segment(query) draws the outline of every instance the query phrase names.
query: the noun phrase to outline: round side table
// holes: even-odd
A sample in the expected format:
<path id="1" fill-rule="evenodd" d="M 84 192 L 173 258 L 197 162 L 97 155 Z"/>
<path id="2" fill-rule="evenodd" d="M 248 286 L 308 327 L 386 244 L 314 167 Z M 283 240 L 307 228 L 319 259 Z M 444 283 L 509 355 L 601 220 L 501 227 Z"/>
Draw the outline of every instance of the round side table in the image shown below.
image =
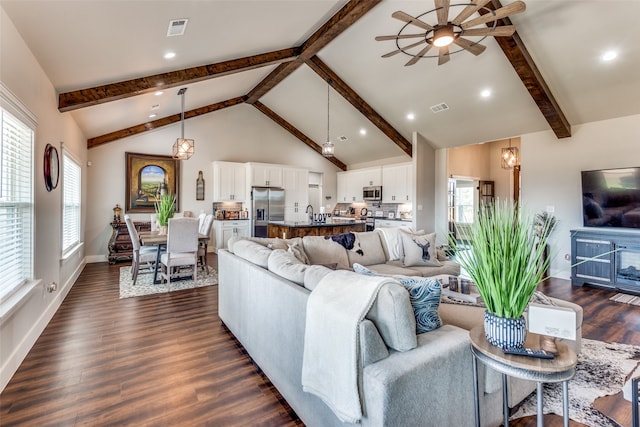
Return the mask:
<path id="1" fill-rule="evenodd" d="M 537 381 L 537 423 L 539 427 L 543 426 L 543 404 L 542 387 L 544 383 L 562 382 L 563 390 L 563 419 L 565 427 L 569 427 L 569 417 L 568 380 L 574 376 L 577 362 L 577 356 L 574 351 L 561 342 L 556 342 L 558 351 L 553 359 L 543 359 L 524 356 L 504 354 L 502 349 L 492 345 L 486 339 L 483 325 L 474 328 L 469 332 L 473 357 L 474 381 L 474 391 L 476 426 L 480 427 L 479 393 L 477 360 L 494 369 L 502 374 L 503 392 L 503 408 L 504 426 L 508 427 L 509 409 L 508 405 L 507 376 L 533 381 Z M 540 343 L 541 335 L 528 332 L 524 347 L 535 349 L 541 348 Z"/>

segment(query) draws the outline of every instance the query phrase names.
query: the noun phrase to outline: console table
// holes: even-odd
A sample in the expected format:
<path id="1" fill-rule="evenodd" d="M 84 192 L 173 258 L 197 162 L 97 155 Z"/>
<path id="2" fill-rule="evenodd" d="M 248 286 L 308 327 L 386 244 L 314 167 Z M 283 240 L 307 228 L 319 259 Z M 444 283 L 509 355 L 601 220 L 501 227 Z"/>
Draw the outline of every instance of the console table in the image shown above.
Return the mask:
<path id="1" fill-rule="evenodd" d="M 108 244 L 108 260 L 109 264 L 114 264 L 121 261 L 131 261 L 133 256 L 132 249 L 132 244 L 125 221 L 118 221 L 111 222 L 112 234 Z M 147 222 L 133 222 L 138 232 L 151 230 L 151 224 L 148 220 Z"/>
<path id="2" fill-rule="evenodd" d="M 572 269 L 571 276 L 572 284 L 580 286 L 590 284 L 613 288 L 632 293 L 640 293 L 640 233 L 636 231 L 603 229 L 580 229 L 571 231 L 571 259 Z"/>
<path id="3" fill-rule="evenodd" d="M 537 382 L 537 423 L 539 427 L 543 426 L 543 402 L 542 389 L 543 383 L 562 382 L 563 390 L 563 418 L 565 427 L 569 427 L 569 415 L 568 380 L 574 376 L 577 359 L 576 353 L 565 344 L 561 342 L 556 342 L 557 352 L 554 359 L 543 359 L 514 355 L 507 355 L 499 348 L 490 344 L 487 340 L 484 333 L 484 326 L 476 326 L 469 333 L 473 358 L 474 380 L 474 394 L 476 417 L 476 426 L 480 427 L 479 394 L 477 362 L 479 360 L 502 374 L 503 392 L 503 408 L 504 426 L 509 427 L 509 415 L 507 381 L 507 376 L 514 377 Z M 541 348 L 540 341 L 541 335 L 528 332 L 524 347 L 536 349 Z"/>

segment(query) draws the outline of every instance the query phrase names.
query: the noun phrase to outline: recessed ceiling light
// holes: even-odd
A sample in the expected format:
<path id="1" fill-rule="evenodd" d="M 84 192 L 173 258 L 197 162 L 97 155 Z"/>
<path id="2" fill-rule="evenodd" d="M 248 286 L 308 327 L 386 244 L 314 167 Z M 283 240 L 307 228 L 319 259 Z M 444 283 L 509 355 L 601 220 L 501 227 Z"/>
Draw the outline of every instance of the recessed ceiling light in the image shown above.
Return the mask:
<path id="1" fill-rule="evenodd" d="M 163 91 L 159 90 L 155 92 L 154 95 L 159 96 L 163 94 Z"/>
<path id="2" fill-rule="evenodd" d="M 366 129 L 362 128 L 359 131 L 360 135 L 362 135 L 363 136 L 367 134 L 367 133 Z"/>
<path id="3" fill-rule="evenodd" d="M 618 54 L 617 53 L 616 51 L 611 50 L 606 52 L 601 56 L 601 59 L 604 61 L 610 61 L 616 58 Z"/>
<path id="4" fill-rule="evenodd" d="M 490 97 L 492 93 L 490 89 L 485 89 L 480 92 L 481 97 L 486 98 Z"/>
<path id="5" fill-rule="evenodd" d="M 147 117 L 151 118 L 155 118 L 157 115 L 154 113 L 151 114 Z"/>
<path id="6" fill-rule="evenodd" d="M 177 55 L 173 52 L 169 52 L 164 55 L 164 59 L 172 59 Z"/>
<path id="7" fill-rule="evenodd" d="M 407 120 L 410 120 L 411 121 L 415 119 L 415 114 L 413 113 L 408 113 L 406 116 Z"/>

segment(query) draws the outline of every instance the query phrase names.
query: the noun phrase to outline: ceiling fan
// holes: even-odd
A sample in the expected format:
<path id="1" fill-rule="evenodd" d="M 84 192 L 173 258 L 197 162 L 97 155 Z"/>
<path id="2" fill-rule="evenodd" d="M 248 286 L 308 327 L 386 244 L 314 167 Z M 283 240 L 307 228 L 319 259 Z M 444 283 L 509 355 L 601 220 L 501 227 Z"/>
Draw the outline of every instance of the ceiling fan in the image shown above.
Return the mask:
<path id="1" fill-rule="evenodd" d="M 525 11 L 526 5 L 521 1 L 516 1 L 508 5 L 495 10 L 484 6 L 492 0 L 472 0 L 467 3 L 450 4 L 450 0 L 434 0 L 435 8 L 415 17 L 401 11 L 393 12 L 392 17 L 406 23 L 397 35 L 377 36 L 375 41 L 383 41 L 394 40 L 398 49 L 383 55 L 385 59 L 401 52 L 412 57 L 404 66 L 411 66 L 423 58 L 433 58 L 438 57 L 438 65 L 442 65 L 449 61 L 451 54 L 465 50 L 477 56 L 485 50 L 486 46 L 478 44 L 488 36 L 498 37 L 511 36 L 515 31 L 515 25 L 497 25 L 497 20 Z M 425 23 L 424 18 L 435 13 L 436 24 Z M 449 20 L 449 10 L 463 8 L 453 19 Z M 408 33 L 414 26 L 424 31 L 419 33 Z M 438 50 L 437 56 L 426 54 L 434 47 Z M 475 12 L 484 12 L 479 16 L 469 19 Z M 452 44 L 460 48 L 454 51 L 449 50 Z M 471 40 L 466 37 L 482 37 L 478 40 Z M 401 45 L 401 40 L 411 42 L 406 45 Z M 420 39 L 413 43 L 411 39 Z"/>

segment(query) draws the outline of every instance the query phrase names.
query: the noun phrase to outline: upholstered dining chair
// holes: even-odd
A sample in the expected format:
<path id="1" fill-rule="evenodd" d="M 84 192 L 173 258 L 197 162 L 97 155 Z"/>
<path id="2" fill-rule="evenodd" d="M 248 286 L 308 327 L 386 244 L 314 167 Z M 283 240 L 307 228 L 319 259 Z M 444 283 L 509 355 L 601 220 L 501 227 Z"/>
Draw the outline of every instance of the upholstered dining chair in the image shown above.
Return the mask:
<path id="1" fill-rule="evenodd" d="M 207 260 L 208 242 L 205 240 L 199 242 L 198 253 L 198 260 L 202 269 L 209 273 L 208 265 Z M 200 222 L 199 234 L 209 236 L 213 222 L 214 218 L 214 214 L 209 214 L 205 216 L 205 217 L 201 223 Z"/>
<path id="2" fill-rule="evenodd" d="M 157 255 L 157 248 L 150 246 L 141 246 L 139 236 L 134 224 L 129 215 L 125 215 L 124 217 L 132 244 L 132 264 L 131 269 L 133 284 L 135 286 L 137 279 L 138 273 L 150 273 L 154 271 L 154 266 Z"/>
<path id="3" fill-rule="evenodd" d="M 166 252 L 161 255 L 160 262 L 162 270 L 161 275 L 162 284 L 166 278 L 170 283 L 173 276 L 172 269 L 177 267 L 188 266 L 193 266 L 193 281 L 197 279 L 198 230 L 199 221 L 194 218 L 171 218 L 168 223 L 167 244 Z"/>

